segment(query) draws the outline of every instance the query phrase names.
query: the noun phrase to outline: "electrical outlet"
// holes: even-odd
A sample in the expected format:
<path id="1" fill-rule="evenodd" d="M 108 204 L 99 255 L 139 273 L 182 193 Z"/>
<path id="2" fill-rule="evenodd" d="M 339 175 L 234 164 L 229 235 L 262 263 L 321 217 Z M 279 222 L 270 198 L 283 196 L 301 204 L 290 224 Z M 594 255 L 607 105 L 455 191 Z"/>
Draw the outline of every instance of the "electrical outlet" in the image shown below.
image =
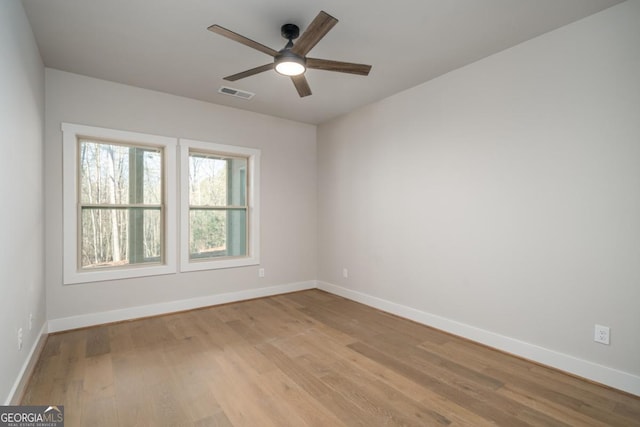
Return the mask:
<path id="1" fill-rule="evenodd" d="M 33 314 L 31 313 L 30 312 L 28 324 L 28 329 L 31 330 L 32 330 L 33 326 Z"/>
<path id="2" fill-rule="evenodd" d="M 23 344 L 23 329 L 21 328 L 19 328 L 17 333 L 18 345 L 18 350 L 22 350 Z"/>
<path id="3" fill-rule="evenodd" d="M 265 269 L 263 268 L 259 268 L 258 272 L 258 276 L 261 278 L 265 277 Z"/>
<path id="4" fill-rule="evenodd" d="M 349 275 L 348 270 L 347 268 L 343 268 L 343 276 L 344 278 L 348 278 Z"/>
<path id="5" fill-rule="evenodd" d="M 607 345 L 611 344 L 610 343 L 610 329 L 609 327 L 596 324 L 595 326 L 594 341 L 600 343 Z"/>

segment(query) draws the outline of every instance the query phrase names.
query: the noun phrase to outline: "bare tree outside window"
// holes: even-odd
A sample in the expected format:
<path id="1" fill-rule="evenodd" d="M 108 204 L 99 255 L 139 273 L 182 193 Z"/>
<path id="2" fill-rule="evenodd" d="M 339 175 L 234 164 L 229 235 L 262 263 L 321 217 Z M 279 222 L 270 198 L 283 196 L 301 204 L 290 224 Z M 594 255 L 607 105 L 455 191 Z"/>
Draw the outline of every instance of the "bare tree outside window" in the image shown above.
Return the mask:
<path id="1" fill-rule="evenodd" d="M 163 243 L 163 179 L 162 174 L 163 154 L 162 149 L 87 139 L 79 139 L 79 205 L 81 221 L 79 225 L 80 243 L 79 265 L 81 269 L 87 269 L 146 263 L 161 263 Z"/>
<path id="2" fill-rule="evenodd" d="M 247 256 L 247 213 L 246 180 L 247 158 L 227 156 L 220 154 L 197 152 L 190 152 L 189 157 L 189 243 L 190 259 L 194 260 L 220 257 Z"/>

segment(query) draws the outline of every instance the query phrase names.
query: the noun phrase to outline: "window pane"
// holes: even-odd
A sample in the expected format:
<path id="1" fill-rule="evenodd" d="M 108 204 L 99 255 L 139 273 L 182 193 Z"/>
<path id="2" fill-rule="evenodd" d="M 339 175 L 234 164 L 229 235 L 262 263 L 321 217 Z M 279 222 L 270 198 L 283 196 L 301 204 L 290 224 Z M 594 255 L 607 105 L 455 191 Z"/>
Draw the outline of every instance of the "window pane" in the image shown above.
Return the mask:
<path id="1" fill-rule="evenodd" d="M 190 259 L 203 259 L 216 257 L 237 256 L 247 256 L 246 241 L 246 213 L 245 209 L 231 210 L 205 210 L 191 209 L 190 214 Z"/>
<path id="2" fill-rule="evenodd" d="M 195 206 L 246 206 L 246 176 L 247 158 L 223 158 L 202 154 L 192 153 L 189 158 L 189 179 L 190 205 Z"/>
<path id="3" fill-rule="evenodd" d="M 247 223 L 246 210 L 230 210 L 226 212 L 227 214 L 227 256 L 247 256 Z"/>
<path id="4" fill-rule="evenodd" d="M 89 268 L 114 267 L 132 264 L 155 263 L 160 263 L 162 259 L 161 246 L 163 237 L 162 230 L 161 212 L 159 208 L 151 209 L 134 208 L 126 209 L 86 208 L 82 210 L 81 237 L 81 268 L 85 269 Z"/>
<path id="5" fill-rule="evenodd" d="M 84 204 L 115 204 L 146 203 L 161 204 L 162 186 L 161 174 L 162 166 L 162 157 L 160 149 L 154 149 L 120 145 L 86 140 L 80 140 L 80 202 Z"/>
<path id="6" fill-rule="evenodd" d="M 230 177 L 231 177 L 228 189 L 228 204 L 234 206 L 244 206 L 247 204 L 246 195 L 246 173 L 247 159 L 234 159 L 230 161 Z"/>
<path id="7" fill-rule="evenodd" d="M 162 204 L 162 155 L 160 151 L 151 151 L 145 148 L 144 152 L 143 169 L 143 175 L 144 179 L 143 184 L 143 195 L 142 202 L 145 204 Z"/>

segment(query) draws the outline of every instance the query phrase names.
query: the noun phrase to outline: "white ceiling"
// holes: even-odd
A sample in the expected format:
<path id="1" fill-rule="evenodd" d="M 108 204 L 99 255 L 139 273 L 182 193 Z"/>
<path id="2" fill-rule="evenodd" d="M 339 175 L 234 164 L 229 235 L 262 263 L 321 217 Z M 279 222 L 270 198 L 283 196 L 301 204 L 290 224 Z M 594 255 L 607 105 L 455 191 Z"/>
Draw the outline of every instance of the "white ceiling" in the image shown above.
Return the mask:
<path id="1" fill-rule="evenodd" d="M 321 1 L 299 0 L 22 0 L 46 66 L 84 75 L 304 122 L 316 124 L 434 78 L 440 75 L 621 2 L 617 0 L 328 0 Z M 270 71 L 234 82 L 223 81 L 222 77 L 271 62 L 271 57 L 208 31 L 207 26 L 218 24 L 277 50 L 287 42 L 280 36 L 280 26 L 285 23 L 296 23 L 303 31 L 320 10 L 324 10 L 340 21 L 310 53 L 311 57 L 370 64 L 374 66 L 368 77 L 309 69 L 306 75 L 314 94 L 300 99 L 290 79 Z M 255 97 L 248 101 L 216 93 L 222 85 L 256 93 Z"/>

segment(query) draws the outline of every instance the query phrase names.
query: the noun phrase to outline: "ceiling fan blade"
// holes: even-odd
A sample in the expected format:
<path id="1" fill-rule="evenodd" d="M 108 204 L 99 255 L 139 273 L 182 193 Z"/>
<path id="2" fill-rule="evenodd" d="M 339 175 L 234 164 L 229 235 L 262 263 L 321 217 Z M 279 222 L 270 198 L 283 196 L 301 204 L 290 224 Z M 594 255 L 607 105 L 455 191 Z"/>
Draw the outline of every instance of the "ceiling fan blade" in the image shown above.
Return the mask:
<path id="1" fill-rule="evenodd" d="M 208 30 L 221 35 L 235 41 L 274 57 L 278 52 L 272 49 L 253 40 L 247 38 L 232 31 L 215 24 L 207 28 Z"/>
<path id="2" fill-rule="evenodd" d="M 304 74 L 296 76 L 292 76 L 291 78 L 297 90 L 300 97 L 305 97 L 311 95 L 312 93 Z"/>
<path id="3" fill-rule="evenodd" d="M 294 53 L 301 56 L 305 56 L 331 29 L 338 21 L 338 20 L 325 12 L 321 11 L 307 28 L 297 41 L 291 50 Z"/>
<path id="4" fill-rule="evenodd" d="M 225 79 L 223 80 L 234 81 L 251 76 L 257 74 L 270 70 L 274 69 L 274 63 L 265 64 L 265 65 L 248 70 L 232 75 L 223 78 Z"/>
<path id="5" fill-rule="evenodd" d="M 368 75 L 372 67 L 369 65 L 345 62 L 311 58 L 306 58 L 306 64 L 307 68 L 346 73 L 348 73 L 366 76 Z"/>

